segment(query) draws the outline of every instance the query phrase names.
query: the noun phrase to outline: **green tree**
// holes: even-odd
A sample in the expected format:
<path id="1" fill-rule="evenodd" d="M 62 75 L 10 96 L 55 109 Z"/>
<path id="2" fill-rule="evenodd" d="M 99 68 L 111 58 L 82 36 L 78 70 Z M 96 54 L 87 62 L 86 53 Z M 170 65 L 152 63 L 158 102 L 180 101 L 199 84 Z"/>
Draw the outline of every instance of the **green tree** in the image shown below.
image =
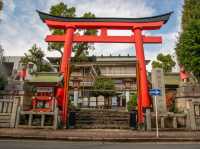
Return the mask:
<path id="1" fill-rule="evenodd" d="M 1 45 L 0 46 L 0 71 L 1 69 L 0 74 L 0 90 L 3 90 L 5 86 L 7 83 L 7 79 L 4 69 L 3 64 L 2 66 L 3 61 L 4 51 Z"/>
<path id="2" fill-rule="evenodd" d="M 68 7 L 68 5 L 63 3 L 64 2 L 61 2 L 57 4 L 52 6 L 50 9 L 50 14 L 57 16 L 68 17 L 76 17 L 76 8 L 74 7 Z M 73 50 L 75 58 L 78 62 L 79 61 L 83 59 L 84 60 L 88 59 L 86 57 L 88 54 L 88 49 L 92 49 L 93 47 L 93 45 L 88 43 L 75 43 L 73 47 Z M 62 44 L 64 43 L 49 43 L 48 46 L 48 50 L 50 51 L 54 51 L 54 50 L 58 51 L 61 55 L 61 56 L 63 55 L 63 51 L 62 50 L 64 45 Z M 78 30 L 77 34 L 81 34 L 83 32 L 84 35 L 93 35 L 97 34 L 97 31 L 95 30 Z M 58 29 L 51 29 L 51 31 L 53 35 L 57 34 L 60 35 L 64 34 L 64 30 Z M 87 18 L 95 18 L 95 15 L 90 12 L 85 12 L 82 17 Z"/>
<path id="3" fill-rule="evenodd" d="M 176 52 L 178 59 L 179 64 L 183 65 L 186 71 L 190 72 L 195 76 L 199 83 L 200 83 L 200 37 L 200 1 L 198 0 L 185 0 L 184 10 L 183 12 L 182 23 L 183 31 L 180 35 L 179 40 L 176 46 Z"/>
<path id="4" fill-rule="evenodd" d="M 23 54 L 26 55 L 20 59 L 21 63 L 27 66 L 28 63 L 32 63 L 36 65 L 37 69 L 36 71 L 38 72 L 47 71 L 51 71 L 52 69 L 50 64 L 44 61 L 44 57 L 45 55 L 40 47 L 39 47 L 35 44 L 34 44 L 31 49 L 28 50 L 28 53 Z"/>
<path id="5" fill-rule="evenodd" d="M 4 1 L 0 0 L 0 11 L 2 11 L 3 7 L 3 2 Z"/>
<path id="6" fill-rule="evenodd" d="M 184 9 L 182 18 L 182 22 L 183 32 L 187 27 L 188 25 L 191 21 L 200 19 L 200 11 L 199 13 L 200 7 L 200 1 L 198 0 L 185 0 L 184 3 Z"/>
<path id="7" fill-rule="evenodd" d="M 7 83 L 7 77 L 6 79 L 5 75 L 3 75 L 0 71 L 0 90 L 3 90 L 5 86 Z"/>
<path id="8" fill-rule="evenodd" d="M 96 95 L 96 97 L 100 95 L 106 96 L 105 97 L 105 98 L 109 98 L 107 97 L 112 96 L 116 94 L 115 91 L 115 86 L 113 80 L 112 80 L 108 78 L 104 78 L 98 77 L 95 81 L 93 87 L 94 92 L 93 93 L 95 97 Z"/>
<path id="9" fill-rule="evenodd" d="M 136 110 L 137 102 L 137 95 L 135 94 L 133 94 L 127 104 L 127 107 L 128 111 L 135 110 Z"/>
<path id="10" fill-rule="evenodd" d="M 157 55 L 157 61 L 153 61 L 152 63 L 152 67 L 155 68 L 163 68 L 163 71 L 166 72 L 171 72 L 173 67 L 174 67 L 176 63 L 174 62 L 171 56 L 172 55 L 166 54 L 168 55 L 164 55 L 161 53 Z"/>
<path id="11" fill-rule="evenodd" d="M 0 90 L 3 90 L 5 86 L 7 83 L 7 78 L 5 76 L 4 72 L 2 71 L 3 69 L 2 60 L 3 62 L 3 53 L 4 51 L 1 45 L 0 46 L 0 71 L 1 69 L 0 74 Z M 0 14 L 3 8 L 3 2 L 4 1 L 0 0 Z M 0 20 L 1 22 L 1 18 Z"/>
<path id="12" fill-rule="evenodd" d="M 0 14 L 1 14 L 3 7 L 3 2 L 4 1 L 0 0 Z M 0 21 L 1 23 L 1 18 Z"/>

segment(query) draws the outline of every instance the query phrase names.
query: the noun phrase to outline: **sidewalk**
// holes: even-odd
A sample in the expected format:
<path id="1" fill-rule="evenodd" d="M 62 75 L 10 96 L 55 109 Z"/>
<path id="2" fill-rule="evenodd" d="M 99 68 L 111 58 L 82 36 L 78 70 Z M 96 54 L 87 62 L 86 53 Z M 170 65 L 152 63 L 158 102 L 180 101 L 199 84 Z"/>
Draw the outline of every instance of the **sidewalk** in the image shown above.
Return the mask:
<path id="1" fill-rule="evenodd" d="M 47 140 L 55 140 L 76 141 L 100 141 L 131 142 L 166 142 L 171 141 L 169 142 L 188 141 L 200 141 L 200 131 L 161 131 L 159 134 L 159 138 L 156 138 L 156 132 L 154 131 L 149 132 L 139 131 L 126 130 L 114 129 L 65 129 L 61 130 L 41 129 L 24 129 L 0 128 L 0 139 L 26 139 Z"/>

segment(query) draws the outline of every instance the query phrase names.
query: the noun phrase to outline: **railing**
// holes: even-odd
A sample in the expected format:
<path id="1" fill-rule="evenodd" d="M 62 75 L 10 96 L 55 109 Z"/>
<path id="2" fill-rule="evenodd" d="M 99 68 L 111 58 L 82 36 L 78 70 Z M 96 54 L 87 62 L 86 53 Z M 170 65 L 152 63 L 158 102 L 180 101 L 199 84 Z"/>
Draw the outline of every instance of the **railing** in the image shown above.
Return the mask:
<path id="1" fill-rule="evenodd" d="M 57 106 L 57 102 L 54 102 L 54 107 L 52 112 L 40 112 L 32 110 L 26 111 L 25 112 L 22 108 L 22 106 L 19 106 L 17 110 L 16 124 L 16 128 L 50 128 L 57 129 L 58 125 L 59 115 L 59 110 Z"/>
<path id="2" fill-rule="evenodd" d="M 12 94 L 1 94 L 0 97 L 0 127 L 15 127 L 16 114 L 17 110 L 17 106 L 18 106 L 21 99 L 21 97 L 20 96 L 16 96 Z"/>
<path id="3" fill-rule="evenodd" d="M 22 111 L 20 110 L 22 109 L 18 108 L 16 124 L 16 128 L 50 128 L 57 129 L 58 117 L 58 108 L 57 108 L 52 112 L 44 112 L 28 111 Z"/>
<path id="4" fill-rule="evenodd" d="M 198 102 L 193 102 L 194 114 L 196 126 L 197 131 L 198 130 L 200 130 L 200 101 Z"/>
<path id="5" fill-rule="evenodd" d="M 188 128 L 191 130 L 200 130 L 200 84 L 196 84 L 196 85 L 185 83 L 186 84 L 181 84 L 179 88 L 177 88 L 177 92 L 175 102 L 176 100 L 176 106 L 179 112 L 181 111 L 185 111 L 187 114 L 188 124 Z"/>
<path id="6" fill-rule="evenodd" d="M 175 113 L 169 112 L 165 114 L 160 114 L 158 115 L 158 119 L 159 125 L 158 125 L 160 129 L 164 130 L 167 129 L 187 129 L 189 127 L 188 124 L 188 119 L 187 119 L 188 117 L 186 113 Z M 151 113 L 151 125 L 154 130 L 155 128 L 155 113 Z"/>
<path id="7" fill-rule="evenodd" d="M 118 109 L 120 110 L 125 109 L 125 105 L 122 105 L 122 102 L 120 98 L 120 100 L 116 100 L 116 101 L 113 105 L 112 100 L 111 98 L 110 98 L 106 100 L 103 99 L 105 98 L 100 98 L 92 97 L 88 98 L 87 97 L 79 99 L 79 104 L 80 108 L 95 109 L 116 109 L 114 110 Z"/>

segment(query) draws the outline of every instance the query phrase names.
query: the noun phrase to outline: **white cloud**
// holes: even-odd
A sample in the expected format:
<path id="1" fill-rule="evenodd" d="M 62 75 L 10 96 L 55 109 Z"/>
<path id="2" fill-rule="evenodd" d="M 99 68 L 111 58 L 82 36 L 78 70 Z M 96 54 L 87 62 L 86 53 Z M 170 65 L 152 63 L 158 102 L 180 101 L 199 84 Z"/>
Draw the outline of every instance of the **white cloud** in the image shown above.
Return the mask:
<path id="1" fill-rule="evenodd" d="M 77 7 L 78 13 L 78 15 L 80 15 L 87 11 L 91 11 L 91 12 L 95 13 L 96 16 L 101 17 L 140 17 L 151 16 L 155 11 L 153 8 L 149 7 L 147 3 L 143 0 L 133 0 L 135 1 L 129 0 L 92 0 L 94 1 L 90 1 L 82 3 L 78 3 Z"/>
<path id="2" fill-rule="evenodd" d="M 43 41 L 48 32 L 48 29 L 45 24 L 42 23 L 34 9 L 39 9 L 43 11 L 48 11 L 51 5 L 55 4 L 63 0 L 53 0 L 43 1 L 37 1 L 40 8 L 35 8 L 34 1 L 30 2 L 31 1 L 23 1 L 23 7 L 21 6 L 16 7 L 18 1 L 8 0 L 5 4 L 5 10 L 6 10 L 4 14 L 5 18 L 1 26 L 2 30 L 0 31 L 3 37 L 0 41 L 6 51 L 6 55 L 21 55 L 29 48 L 30 48 L 33 43 L 37 43 L 44 48 L 48 45 Z M 77 13 L 79 16 L 84 12 L 90 11 L 94 13 L 99 17 L 139 17 L 150 16 L 156 11 L 147 5 L 144 0 L 135 0 L 134 3 L 130 0 L 114 0 L 116 1 L 106 0 L 81 1 L 79 2 L 75 1 L 71 1 L 65 0 L 70 6 L 75 6 L 77 10 Z M 103 51 L 108 54 L 113 53 L 117 54 L 122 53 L 126 54 L 130 50 L 120 50 L 123 49 L 129 49 L 131 45 L 125 44 L 96 44 L 97 52 L 94 52 L 99 55 Z M 124 31 L 109 31 L 109 34 L 115 35 L 124 34 L 130 34 L 130 32 Z M 21 13 L 16 18 L 12 18 L 14 14 L 13 13 L 15 9 L 20 7 Z M 53 54 L 46 51 L 45 52 L 49 55 Z M 110 51 L 107 52 L 107 49 L 110 49 Z M 18 11 L 16 9 L 15 13 Z M 16 53 L 12 51 L 18 52 Z"/>
<path id="3" fill-rule="evenodd" d="M 12 14 L 14 11 L 15 7 L 14 0 L 8 0 L 5 2 L 4 0 L 4 6 L 7 7 L 7 11 L 11 12 Z"/>
<path id="4" fill-rule="evenodd" d="M 133 0 L 135 1 L 129 0 L 97 0 L 95 1 L 96 0 L 84 3 L 80 3 L 76 5 L 77 11 L 79 16 L 85 12 L 89 11 L 94 13 L 97 17 L 132 17 L 132 18 L 152 16 L 155 12 L 155 9 L 151 8 L 144 0 Z M 134 52 L 130 50 L 135 45 L 127 44 L 120 44 L 106 43 L 104 44 L 95 44 L 95 48 L 96 50 L 91 52 L 91 54 L 100 55 L 108 55 L 112 54 L 113 55 L 117 55 L 121 54 L 122 55 L 126 55 L 128 54 L 133 55 Z M 130 31 L 120 31 L 112 30 L 108 32 L 108 35 L 119 35 L 123 36 L 126 35 L 130 35 L 133 33 Z"/>

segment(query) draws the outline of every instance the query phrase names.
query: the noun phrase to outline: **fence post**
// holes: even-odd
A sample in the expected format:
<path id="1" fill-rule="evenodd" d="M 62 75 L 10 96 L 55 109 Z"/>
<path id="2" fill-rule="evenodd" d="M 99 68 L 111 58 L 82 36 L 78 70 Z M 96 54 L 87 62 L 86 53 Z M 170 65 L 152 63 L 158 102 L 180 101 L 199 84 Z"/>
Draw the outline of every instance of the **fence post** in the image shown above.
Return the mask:
<path id="1" fill-rule="evenodd" d="M 57 129 L 58 121 L 58 108 L 56 106 L 54 110 L 54 115 L 53 128 L 54 129 L 56 130 Z"/>
<path id="2" fill-rule="evenodd" d="M 41 127 L 44 127 L 45 119 L 45 114 L 42 114 L 41 117 Z"/>
<path id="3" fill-rule="evenodd" d="M 189 114 L 190 122 L 190 126 L 191 130 L 196 130 L 196 123 L 194 110 L 194 106 L 191 99 L 190 101 L 189 99 Z"/>
<path id="4" fill-rule="evenodd" d="M 166 117 L 162 116 L 160 118 L 160 126 L 163 130 L 165 127 L 165 118 Z"/>
<path id="5" fill-rule="evenodd" d="M 147 131 L 151 131 L 151 110 L 152 109 L 148 108 L 146 110 L 146 125 Z"/>
<path id="6" fill-rule="evenodd" d="M 17 111 L 16 117 L 16 121 L 15 128 L 17 128 L 19 124 L 20 120 L 20 116 L 21 106 L 18 106 Z"/>
<path id="7" fill-rule="evenodd" d="M 14 128 L 16 123 L 17 112 L 19 100 L 19 98 L 14 96 L 13 102 L 13 106 L 11 112 L 10 126 L 12 128 Z"/>
<path id="8" fill-rule="evenodd" d="M 177 119 L 175 115 L 173 118 L 173 128 L 175 128 L 176 130 L 177 126 Z"/>
<path id="9" fill-rule="evenodd" d="M 187 108 L 186 119 L 186 127 L 189 131 L 190 127 L 191 129 L 190 124 L 190 114 L 188 109 Z"/>

